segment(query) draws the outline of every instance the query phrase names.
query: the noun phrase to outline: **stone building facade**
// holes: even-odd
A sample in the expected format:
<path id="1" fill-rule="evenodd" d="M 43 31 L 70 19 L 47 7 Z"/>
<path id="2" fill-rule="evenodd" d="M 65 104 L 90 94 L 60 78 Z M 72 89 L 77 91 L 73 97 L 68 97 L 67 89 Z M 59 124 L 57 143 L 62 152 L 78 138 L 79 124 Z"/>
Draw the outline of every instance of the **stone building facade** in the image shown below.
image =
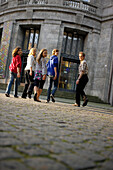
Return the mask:
<path id="1" fill-rule="evenodd" d="M 86 54 L 86 59 L 88 63 L 89 71 L 89 82 L 86 89 L 88 95 L 97 96 L 105 102 L 110 102 L 113 106 L 113 1 L 111 0 L 0 0 L 0 82 L 5 84 L 8 80 L 9 72 L 9 65 L 13 56 L 11 54 L 13 49 L 17 46 L 21 47 L 23 51 L 22 62 L 22 67 L 21 82 L 24 82 L 24 68 L 26 64 L 26 58 L 31 47 L 37 47 L 37 52 L 43 48 L 48 48 L 48 59 L 51 54 L 52 49 L 56 48 L 60 50 L 59 59 L 59 69 L 60 73 L 59 80 L 59 89 L 67 91 L 68 90 L 72 91 L 76 90 L 76 84 L 75 82 L 77 77 L 79 61 L 78 56 L 79 51 L 84 51 Z M 47 85 L 44 86 L 47 88 Z"/>

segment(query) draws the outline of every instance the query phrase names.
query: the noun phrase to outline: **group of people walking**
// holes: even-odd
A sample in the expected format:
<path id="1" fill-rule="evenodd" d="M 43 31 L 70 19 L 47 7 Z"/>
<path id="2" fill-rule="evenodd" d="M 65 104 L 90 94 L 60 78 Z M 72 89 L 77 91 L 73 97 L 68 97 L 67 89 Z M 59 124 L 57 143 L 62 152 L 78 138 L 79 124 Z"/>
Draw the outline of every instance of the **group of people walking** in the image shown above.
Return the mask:
<path id="1" fill-rule="evenodd" d="M 27 95 L 30 99 L 34 89 L 34 101 L 41 102 L 39 98 L 41 94 L 43 87 L 47 76 L 48 74 L 48 81 L 49 85 L 47 95 L 47 103 L 49 103 L 51 96 L 52 102 L 55 102 L 54 96 L 57 89 L 58 83 L 58 58 L 59 50 L 55 49 L 52 51 L 52 55 L 49 60 L 47 64 L 46 61 L 47 53 L 47 49 L 42 49 L 39 53 L 37 57 L 36 56 L 36 50 L 35 48 L 31 48 L 27 58 L 27 64 L 25 68 L 25 86 L 21 97 L 26 99 L 27 97 Z M 21 69 L 21 65 L 22 65 L 21 59 L 22 51 L 20 47 L 17 47 L 13 50 L 12 55 L 12 61 L 10 67 L 9 65 L 10 73 L 10 80 L 5 93 L 6 97 L 10 97 L 10 91 L 14 80 L 15 78 L 14 89 L 14 97 L 18 97 L 17 93 L 18 91 L 18 87 Z M 54 83 L 54 87 L 52 91 L 51 93 L 52 86 Z"/>
<path id="2" fill-rule="evenodd" d="M 46 103 L 50 103 L 50 98 L 54 103 L 55 101 L 55 100 L 54 96 L 57 89 L 58 83 L 59 74 L 58 63 L 58 58 L 59 50 L 55 48 L 52 52 L 52 55 L 47 63 L 46 62 L 47 53 L 47 49 L 42 49 L 39 53 L 37 57 L 36 56 L 36 48 L 31 48 L 27 58 L 27 64 L 25 68 L 25 84 L 23 92 L 21 97 L 26 99 L 28 96 L 30 99 L 34 89 L 34 101 L 38 102 L 42 102 L 39 98 L 42 92 L 46 77 L 48 77 L 48 82 L 47 99 Z M 22 63 L 21 61 L 22 51 L 20 47 L 17 47 L 13 50 L 12 55 L 12 61 L 9 67 L 10 71 L 10 80 L 5 93 L 6 97 L 10 97 L 10 93 L 13 82 L 14 82 L 14 97 L 18 98 L 18 87 L 20 80 L 19 81 L 20 77 Z M 87 97 L 84 91 L 84 89 L 88 81 L 88 69 L 87 64 L 85 60 L 85 55 L 82 51 L 79 54 L 80 63 L 79 68 L 79 73 L 78 78 L 76 82 L 77 85 L 76 90 L 76 103 L 73 105 L 80 107 L 80 95 L 82 96 L 84 103 L 83 101 L 83 106 L 87 106 L 88 101 Z M 54 85 L 53 89 L 51 92 L 52 86 L 53 85 Z M 15 83 L 14 81 L 15 78 Z"/>

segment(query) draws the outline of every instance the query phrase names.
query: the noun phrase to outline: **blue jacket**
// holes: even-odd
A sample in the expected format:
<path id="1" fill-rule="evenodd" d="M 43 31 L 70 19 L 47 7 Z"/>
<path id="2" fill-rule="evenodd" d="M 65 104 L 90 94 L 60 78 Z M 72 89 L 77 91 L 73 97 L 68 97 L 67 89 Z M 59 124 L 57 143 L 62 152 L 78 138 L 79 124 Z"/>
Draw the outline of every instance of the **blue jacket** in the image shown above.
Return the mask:
<path id="1" fill-rule="evenodd" d="M 54 66 L 55 67 L 57 68 L 57 78 L 58 76 L 58 57 L 54 55 L 52 56 L 51 56 L 47 64 L 47 75 L 55 76 Z"/>

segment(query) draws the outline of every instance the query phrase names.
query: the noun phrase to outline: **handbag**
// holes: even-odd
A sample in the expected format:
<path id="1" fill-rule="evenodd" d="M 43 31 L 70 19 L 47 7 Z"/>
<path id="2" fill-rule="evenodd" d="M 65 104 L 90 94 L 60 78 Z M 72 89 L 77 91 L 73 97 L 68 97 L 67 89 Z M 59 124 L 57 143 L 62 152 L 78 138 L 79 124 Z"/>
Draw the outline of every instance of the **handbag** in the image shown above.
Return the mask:
<path id="1" fill-rule="evenodd" d="M 36 70 L 35 73 L 34 79 L 42 80 L 43 75 L 42 77 L 42 71 L 38 70 Z"/>

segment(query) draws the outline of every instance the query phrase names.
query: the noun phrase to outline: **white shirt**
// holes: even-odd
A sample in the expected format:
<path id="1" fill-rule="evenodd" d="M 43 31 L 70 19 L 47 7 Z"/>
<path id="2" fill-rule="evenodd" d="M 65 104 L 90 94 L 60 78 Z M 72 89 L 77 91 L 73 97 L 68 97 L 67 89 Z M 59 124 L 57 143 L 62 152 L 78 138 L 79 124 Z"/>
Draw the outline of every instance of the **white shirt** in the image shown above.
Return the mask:
<path id="1" fill-rule="evenodd" d="M 31 66 L 32 67 L 32 71 L 36 70 L 35 69 L 35 60 L 33 55 L 29 55 L 27 58 L 27 64 L 25 68 L 25 70 L 30 70 Z"/>

